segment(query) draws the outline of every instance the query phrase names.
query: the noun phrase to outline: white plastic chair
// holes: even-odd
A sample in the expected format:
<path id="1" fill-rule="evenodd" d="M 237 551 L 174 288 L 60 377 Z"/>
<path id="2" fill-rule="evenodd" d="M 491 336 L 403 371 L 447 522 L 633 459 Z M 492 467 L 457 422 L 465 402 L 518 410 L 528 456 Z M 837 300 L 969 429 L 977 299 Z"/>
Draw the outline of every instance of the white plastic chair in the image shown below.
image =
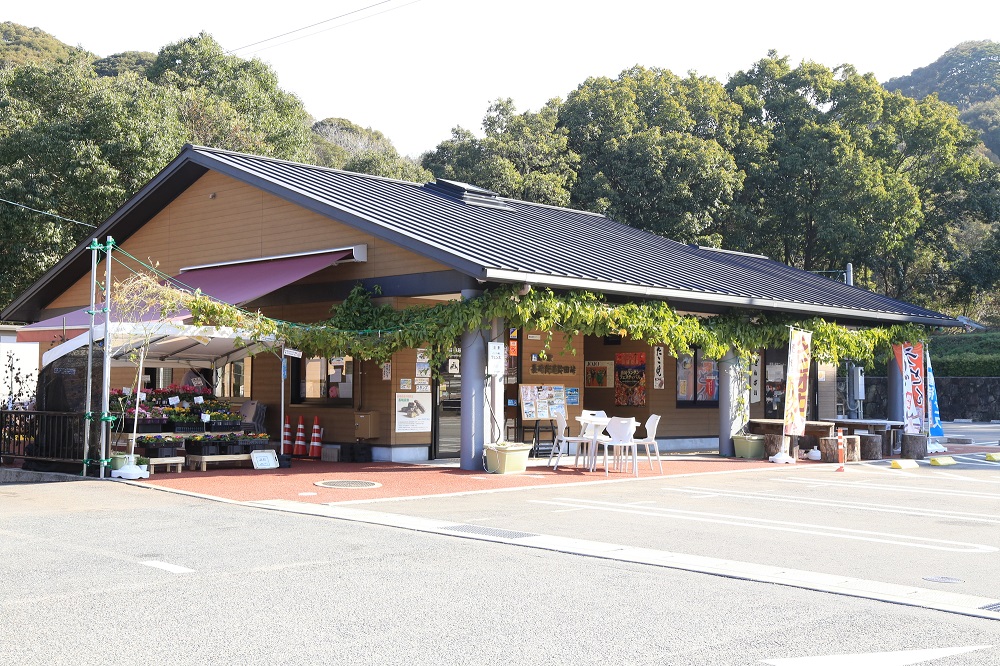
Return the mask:
<path id="1" fill-rule="evenodd" d="M 656 440 L 656 432 L 660 418 L 659 414 L 651 414 L 645 422 L 645 428 L 646 436 L 642 439 L 635 440 L 636 446 L 644 446 L 645 450 L 645 454 L 650 465 L 651 470 L 653 470 L 653 461 L 651 452 L 655 452 L 655 456 L 658 464 L 660 473 L 663 473 L 662 462 Z"/>
<path id="2" fill-rule="evenodd" d="M 589 468 L 592 472 L 596 466 L 597 448 L 596 437 L 604 427 L 598 428 L 597 424 L 582 422 L 579 436 L 583 441 L 577 445 L 576 456 L 574 460 L 574 465 L 579 465 L 579 458 L 582 452 L 587 458 Z M 595 418 L 596 419 L 606 419 L 607 415 L 605 411 L 601 410 L 581 410 L 581 419 Z"/>
<path id="3" fill-rule="evenodd" d="M 633 418 L 611 417 L 605 429 L 610 437 L 601 439 L 599 443 L 604 446 L 604 462 L 606 477 L 609 471 L 609 449 L 611 450 L 612 458 L 617 468 L 623 467 L 627 470 L 626 456 L 630 454 L 634 474 L 638 478 L 637 455 L 637 447 L 633 436 L 638 426 L 637 421 Z"/>
<path id="4" fill-rule="evenodd" d="M 555 462 L 553 469 L 557 469 L 560 460 L 563 454 L 568 452 L 569 445 L 575 443 L 577 451 L 577 462 L 581 449 L 588 450 L 592 442 L 592 436 L 588 431 L 586 427 L 582 428 L 580 436 L 570 436 L 566 434 L 567 428 L 567 424 L 565 415 L 558 412 L 555 416 L 557 431 L 553 440 L 553 445 L 550 454 L 548 464 L 552 465 L 553 457 L 555 455 Z"/>

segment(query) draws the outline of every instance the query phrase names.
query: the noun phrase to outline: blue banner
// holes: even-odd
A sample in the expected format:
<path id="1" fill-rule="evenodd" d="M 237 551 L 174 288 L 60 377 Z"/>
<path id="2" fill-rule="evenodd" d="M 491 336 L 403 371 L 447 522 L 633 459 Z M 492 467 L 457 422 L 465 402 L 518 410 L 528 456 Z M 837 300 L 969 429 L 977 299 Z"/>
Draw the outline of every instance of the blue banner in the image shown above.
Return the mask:
<path id="1" fill-rule="evenodd" d="M 929 435 L 933 437 L 943 437 L 944 433 L 941 421 L 937 396 L 935 380 L 932 368 L 929 349 L 926 354 L 926 372 L 929 412 L 930 412 Z"/>

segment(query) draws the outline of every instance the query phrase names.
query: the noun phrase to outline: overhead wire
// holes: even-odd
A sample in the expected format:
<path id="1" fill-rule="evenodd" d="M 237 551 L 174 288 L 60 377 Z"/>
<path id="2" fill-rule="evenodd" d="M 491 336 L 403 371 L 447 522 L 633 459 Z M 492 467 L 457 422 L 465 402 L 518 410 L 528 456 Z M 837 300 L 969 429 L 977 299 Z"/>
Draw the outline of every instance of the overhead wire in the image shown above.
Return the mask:
<path id="1" fill-rule="evenodd" d="M 65 221 L 92 228 L 97 228 L 97 225 L 82 222 L 52 213 L 32 208 L 23 204 L 0 198 L 0 202 L 6 203 L 18 207 L 40 214 L 56 218 Z"/>
<path id="2" fill-rule="evenodd" d="M 263 44 L 334 21 L 369 10 L 375 7 L 393 2 L 393 0 L 383 0 L 352 11 L 271 37 L 226 51 L 231 54 Z M 421 0 L 413 0 L 408 3 L 387 9 L 321 30 L 276 44 L 257 49 L 255 53 L 319 34 L 326 31 L 380 15 L 418 2 Z"/>

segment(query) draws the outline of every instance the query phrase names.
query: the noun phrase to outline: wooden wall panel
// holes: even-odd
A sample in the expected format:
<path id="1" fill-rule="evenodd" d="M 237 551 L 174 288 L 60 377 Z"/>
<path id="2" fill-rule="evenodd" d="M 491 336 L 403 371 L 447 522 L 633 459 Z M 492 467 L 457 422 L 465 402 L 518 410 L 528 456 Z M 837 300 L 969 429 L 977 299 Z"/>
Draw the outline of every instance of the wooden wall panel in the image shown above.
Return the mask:
<path id="1" fill-rule="evenodd" d="M 122 248 L 140 261 L 157 263 L 160 271 L 174 276 L 183 267 L 362 244 L 368 245 L 368 262 L 359 264 L 347 263 L 331 269 L 324 276 L 347 280 L 445 270 L 445 266 L 329 218 L 312 212 L 216 172 L 208 172 L 130 237 L 122 242 Z M 48 304 L 49 309 L 86 306 L 89 302 L 90 275 L 86 275 L 65 292 Z M 121 266 L 113 265 L 113 281 L 126 279 L 128 271 Z"/>

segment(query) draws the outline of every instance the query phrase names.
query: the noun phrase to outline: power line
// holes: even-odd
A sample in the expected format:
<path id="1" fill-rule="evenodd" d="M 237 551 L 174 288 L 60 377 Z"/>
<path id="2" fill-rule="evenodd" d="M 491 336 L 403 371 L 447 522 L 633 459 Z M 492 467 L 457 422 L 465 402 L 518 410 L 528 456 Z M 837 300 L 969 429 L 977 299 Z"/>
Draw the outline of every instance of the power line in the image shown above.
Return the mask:
<path id="1" fill-rule="evenodd" d="M 80 225 L 92 228 L 97 228 L 97 225 L 82 222 L 44 211 L 38 210 L 16 202 L 0 199 L 0 202 L 6 203 L 15 206 L 37 213 Z"/>
<path id="2" fill-rule="evenodd" d="M 254 46 L 278 39 L 299 32 L 355 14 L 359 13 L 380 5 L 394 1 L 392 0 L 382 0 L 381 2 L 377 2 L 359 9 L 355 10 L 300 28 L 290 31 L 259 41 L 227 51 L 228 53 L 232 53 Z"/>

